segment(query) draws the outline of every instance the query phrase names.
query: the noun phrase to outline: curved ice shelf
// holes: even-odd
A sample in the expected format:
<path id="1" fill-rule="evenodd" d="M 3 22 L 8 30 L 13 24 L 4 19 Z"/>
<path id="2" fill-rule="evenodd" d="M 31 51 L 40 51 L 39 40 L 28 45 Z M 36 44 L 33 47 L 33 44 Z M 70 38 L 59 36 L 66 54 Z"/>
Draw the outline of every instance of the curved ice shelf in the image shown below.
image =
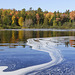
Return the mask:
<path id="1" fill-rule="evenodd" d="M 44 64 L 33 66 L 25 68 L 18 70 L 10 72 L 4 72 L 2 71 L 8 67 L 6 66 L 4 66 L 0 67 L 0 74 L 3 75 L 24 75 L 31 72 L 31 75 L 33 75 L 39 71 L 43 69 L 48 68 L 52 66 L 60 63 L 60 61 L 61 63 L 63 59 L 61 54 L 60 51 L 61 50 L 56 49 L 56 45 L 58 44 L 57 38 L 55 39 L 53 38 L 36 38 L 38 39 L 35 38 L 33 39 L 28 39 L 27 41 L 27 45 L 32 46 L 32 48 L 40 51 L 48 52 L 52 60 L 52 61 L 49 62 Z M 53 39 L 55 41 L 56 40 L 56 43 L 53 42 Z"/>

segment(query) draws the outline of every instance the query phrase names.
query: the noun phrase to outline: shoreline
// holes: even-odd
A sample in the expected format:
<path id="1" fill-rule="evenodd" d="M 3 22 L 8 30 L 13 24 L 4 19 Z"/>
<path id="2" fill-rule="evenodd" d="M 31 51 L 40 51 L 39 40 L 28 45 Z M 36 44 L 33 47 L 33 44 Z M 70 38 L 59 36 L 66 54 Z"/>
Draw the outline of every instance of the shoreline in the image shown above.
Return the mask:
<path id="1" fill-rule="evenodd" d="M 14 30 L 17 31 L 23 30 L 26 31 L 75 31 L 75 29 L 0 29 L 0 31 L 8 30 L 7 31 L 13 30 L 14 32 Z"/>

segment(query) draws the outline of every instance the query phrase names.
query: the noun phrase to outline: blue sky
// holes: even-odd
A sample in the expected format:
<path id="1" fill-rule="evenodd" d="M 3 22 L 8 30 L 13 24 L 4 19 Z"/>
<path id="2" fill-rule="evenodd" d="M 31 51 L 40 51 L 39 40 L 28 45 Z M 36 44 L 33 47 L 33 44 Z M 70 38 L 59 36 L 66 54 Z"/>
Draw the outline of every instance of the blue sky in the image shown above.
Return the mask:
<path id="1" fill-rule="evenodd" d="M 0 3 L 0 8 L 9 9 L 10 8 L 11 9 L 16 8 L 14 9 L 20 10 L 24 8 L 27 10 L 31 7 L 35 10 L 39 7 L 43 9 L 43 11 L 47 10 L 50 11 L 55 12 L 53 11 L 58 11 L 59 10 L 61 12 L 65 12 L 67 8 L 68 9 L 71 10 L 69 11 L 75 10 L 75 0 L 1 0 Z"/>

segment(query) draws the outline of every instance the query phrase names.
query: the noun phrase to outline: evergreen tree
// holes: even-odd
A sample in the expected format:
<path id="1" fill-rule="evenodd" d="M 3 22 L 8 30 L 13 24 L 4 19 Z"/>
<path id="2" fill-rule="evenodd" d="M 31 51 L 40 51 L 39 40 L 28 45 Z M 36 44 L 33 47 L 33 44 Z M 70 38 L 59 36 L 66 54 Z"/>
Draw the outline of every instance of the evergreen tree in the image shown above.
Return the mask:
<path id="1" fill-rule="evenodd" d="M 60 14 L 58 10 L 57 14 L 57 18 L 60 18 Z"/>
<path id="2" fill-rule="evenodd" d="M 54 13 L 54 19 L 55 21 L 57 16 L 56 15 L 56 10 Z"/>
<path id="3" fill-rule="evenodd" d="M 43 25 L 48 25 L 48 17 L 47 19 L 45 16 Z"/>
<path id="4" fill-rule="evenodd" d="M 56 20 L 53 20 L 53 26 L 57 26 L 57 24 Z"/>
<path id="5" fill-rule="evenodd" d="M 59 27 L 61 27 L 61 22 L 59 20 L 59 24 L 58 22 Z"/>

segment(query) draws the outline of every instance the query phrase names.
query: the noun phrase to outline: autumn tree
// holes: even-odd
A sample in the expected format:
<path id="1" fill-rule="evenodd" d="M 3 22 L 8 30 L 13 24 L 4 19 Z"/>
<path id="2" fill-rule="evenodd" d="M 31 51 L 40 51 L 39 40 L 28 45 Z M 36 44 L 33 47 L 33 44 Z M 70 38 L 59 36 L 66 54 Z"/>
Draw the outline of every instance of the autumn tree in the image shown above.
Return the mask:
<path id="1" fill-rule="evenodd" d="M 25 8 L 21 10 L 9 9 L 0 9 L 0 25 L 2 29 L 2 27 L 5 28 L 5 27 L 8 28 L 6 27 L 10 28 L 14 27 L 12 28 L 16 27 L 14 28 L 19 27 L 24 27 L 22 26 L 27 27 L 34 27 L 32 26 L 40 27 L 44 27 L 42 26 L 47 27 L 45 26 L 43 25 L 48 25 L 49 27 L 52 26 L 66 26 L 67 24 L 71 26 L 72 24 L 72 26 L 75 25 L 75 21 L 74 23 L 75 19 L 75 11 L 70 12 L 69 10 L 66 10 L 66 12 L 62 13 L 58 11 L 52 12 L 54 13 L 46 11 L 43 12 L 41 8 L 40 7 L 36 10 L 32 10 L 32 7 L 30 7 L 30 9 L 26 11 Z M 10 26 L 7 26 L 8 25 Z"/>
<path id="2" fill-rule="evenodd" d="M 68 15 L 64 13 L 60 15 L 61 22 L 62 24 L 69 21 Z"/>
<path id="3" fill-rule="evenodd" d="M 71 20 L 75 21 L 75 11 L 71 11 L 73 12 L 70 12 L 70 16 Z"/>
<path id="4" fill-rule="evenodd" d="M 12 18 L 12 24 L 15 24 L 15 15 L 13 15 Z"/>
<path id="5" fill-rule="evenodd" d="M 51 12 L 50 12 L 46 14 L 46 18 L 48 18 L 49 22 L 50 25 L 52 22 L 52 18 L 53 20 L 54 14 Z"/>
<path id="6" fill-rule="evenodd" d="M 23 20 L 24 22 L 23 17 L 20 17 L 18 20 L 19 25 L 22 27 L 23 25 Z"/>
<path id="7" fill-rule="evenodd" d="M 25 19 L 25 21 L 23 27 L 27 28 L 31 26 L 30 25 L 34 24 L 33 23 L 32 19 Z"/>
<path id="8" fill-rule="evenodd" d="M 40 17 L 38 13 L 36 15 L 37 23 L 39 26 Z"/>

